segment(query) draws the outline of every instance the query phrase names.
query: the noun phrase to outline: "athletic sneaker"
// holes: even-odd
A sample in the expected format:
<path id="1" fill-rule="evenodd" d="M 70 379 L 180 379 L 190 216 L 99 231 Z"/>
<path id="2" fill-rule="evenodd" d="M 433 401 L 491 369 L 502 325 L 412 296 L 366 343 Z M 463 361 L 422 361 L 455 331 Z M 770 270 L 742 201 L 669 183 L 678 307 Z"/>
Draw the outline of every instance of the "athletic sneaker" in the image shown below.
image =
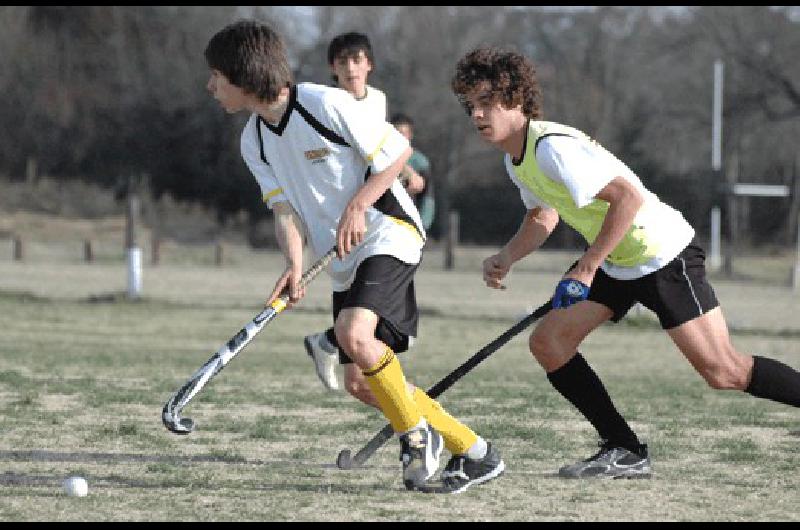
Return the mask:
<path id="1" fill-rule="evenodd" d="M 559 476 L 566 478 L 649 478 L 651 474 L 651 464 L 648 454 L 646 444 L 641 444 L 638 451 L 634 452 L 601 440 L 599 444 L 600 450 L 595 455 L 580 462 L 562 467 L 559 471 Z"/>
<path id="2" fill-rule="evenodd" d="M 441 484 L 430 484 L 420 490 L 430 493 L 443 493 L 450 494 L 463 492 L 471 485 L 486 482 L 501 475 L 505 469 L 505 465 L 498 451 L 493 447 L 491 443 L 487 443 L 487 453 L 482 459 L 476 460 L 471 459 L 464 455 L 452 455 L 441 475 Z"/>
<path id="3" fill-rule="evenodd" d="M 427 427 L 414 429 L 400 437 L 401 449 L 400 457 L 403 467 L 403 478 L 406 488 L 410 490 L 423 486 L 438 470 L 440 457 L 444 447 L 444 441 L 441 435 L 428 424 Z"/>
<path id="4" fill-rule="evenodd" d="M 331 346 L 324 332 L 310 335 L 304 338 L 304 345 L 307 352 L 314 362 L 317 374 L 322 383 L 330 390 L 335 390 L 339 388 L 338 382 L 336 376 L 335 367 L 339 360 L 338 349 Z"/>

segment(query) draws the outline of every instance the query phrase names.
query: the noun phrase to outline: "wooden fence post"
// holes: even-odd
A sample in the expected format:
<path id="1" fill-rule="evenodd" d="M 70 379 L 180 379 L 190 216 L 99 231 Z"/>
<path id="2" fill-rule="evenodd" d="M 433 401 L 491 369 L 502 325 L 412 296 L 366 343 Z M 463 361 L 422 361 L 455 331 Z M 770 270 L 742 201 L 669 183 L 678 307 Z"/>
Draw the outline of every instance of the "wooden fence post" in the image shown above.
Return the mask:
<path id="1" fill-rule="evenodd" d="M 160 257 L 161 239 L 155 235 L 151 240 L 151 265 L 158 265 L 160 261 Z"/>
<path id="2" fill-rule="evenodd" d="M 20 236 L 14 236 L 13 241 L 13 257 L 14 261 L 22 261 L 24 256 L 23 241 Z"/>
<path id="3" fill-rule="evenodd" d="M 459 222 L 460 220 L 458 211 L 453 210 L 449 212 L 449 217 L 448 229 L 446 237 L 445 260 L 445 269 L 449 270 L 453 269 L 455 259 L 454 254 L 458 245 L 459 233 Z"/>
<path id="4" fill-rule="evenodd" d="M 224 259 L 223 258 L 224 251 L 223 244 L 218 241 L 215 245 L 215 262 L 216 266 L 221 267 L 223 264 Z"/>
<path id="5" fill-rule="evenodd" d="M 89 263 L 93 263 L 94 257 L 91 239 L 84 239 L 84 258 L 85 262 Z"/>

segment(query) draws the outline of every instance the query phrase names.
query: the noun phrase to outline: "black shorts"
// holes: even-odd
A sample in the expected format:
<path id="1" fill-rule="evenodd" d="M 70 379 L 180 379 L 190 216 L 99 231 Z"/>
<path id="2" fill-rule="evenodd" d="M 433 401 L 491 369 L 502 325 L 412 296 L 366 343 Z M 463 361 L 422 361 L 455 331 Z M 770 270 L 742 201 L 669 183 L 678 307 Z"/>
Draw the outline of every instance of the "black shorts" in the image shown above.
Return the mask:
<path id="1" fill-rule="evenodd" d="M 396 353 L 406 351 L 410 344 L 411 337 L 415 337 L 417 332 L 418 315 L 413 278 L 419 265 L 409 265 L 392 256 L 384 255 L 376 255 L 366 259 L 359 265 L 353 283 L 347 291 L 334 291 L 332 296 L 334 322 L 343 308 L 361 307 L 374 312 L 380 317 L 375 334 L 376 338 L 384 342 Z M 353 362 L 344 352 L 340 347 L 340 363 L 345 364 Z"/>
<path id="2" fill-rule="evenodd" d="M 693 242 L 685 248 L 677 257 L 661 269 L 635 280 L 621 280 L 612 278 L 599 268 L 591 287 L 588 299 L 604 305 L 614 312 L 612 322 L 618 322 L 635 303 L 639 302 L 656 314 L 663 329 L 671 329 L 702 315 L 719 305 L 712 287 L 706 280 L 705 271 L 705 252 Z"/>

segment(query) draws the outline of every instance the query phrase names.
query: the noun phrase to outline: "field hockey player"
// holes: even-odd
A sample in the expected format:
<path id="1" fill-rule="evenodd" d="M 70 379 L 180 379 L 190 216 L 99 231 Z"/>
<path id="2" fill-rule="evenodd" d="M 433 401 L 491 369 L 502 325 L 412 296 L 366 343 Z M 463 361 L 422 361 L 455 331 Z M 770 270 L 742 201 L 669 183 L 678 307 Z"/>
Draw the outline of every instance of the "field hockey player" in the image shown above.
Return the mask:
<path id="1" fill-rule="evenodd" d="M 294 83 L 282 38 L 267 25 L 251 21 L 239 21 L 223 28 L 208 43 L 205 55 L 211 74 L 206 88 L 228 113 L 249 112 L 250 116 L 241 135 L 241 154 L 260 187 L 267 206 L 273 210 L 277 240 L 286 260 L 286 268 L 275 284 L 267 304 L 288 289 L 290 307 L 306 294 L 297 286 L 301 276 L 305 236 L 316 259 L 334 245 L 339 255 L 328 268 L 333 288 L 334 329 L 340 348 L 352 362 L 345 367 L 346 384 L 360 400 L 381 410 L 400 439 L 403 464 L 403 482 L 409 490 L 423 489 L 437 470 L 444 445 L 463 465 L 456 484 L 442 493 L 457 492 L 500 475 L 505 467 L 496 448 L 453 417 L 420 389 L 408 384 L 396 354 L 408 349 L 409 337 L 416 335 L 418 318 L 413 279 L 421 258 L 425 235 L 416 207 L 397 178 L 412 151 L 407 141 L 385 118 L 360 111 L 355 100 L 343 90 L 309 83 Z"/>

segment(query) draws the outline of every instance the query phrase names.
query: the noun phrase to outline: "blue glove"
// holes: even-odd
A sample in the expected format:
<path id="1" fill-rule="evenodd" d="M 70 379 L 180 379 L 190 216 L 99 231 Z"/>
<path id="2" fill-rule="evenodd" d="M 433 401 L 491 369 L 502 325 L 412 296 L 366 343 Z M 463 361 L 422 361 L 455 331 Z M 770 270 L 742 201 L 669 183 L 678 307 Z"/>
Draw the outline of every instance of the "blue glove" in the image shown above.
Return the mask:
<path id="1" fill-rule="evenodd" d="M 561 308 L 566 308 L 576 303 L 587 299 L 590 291 L 590 287 L 579 281 L 574 279 L 563 279 L 557 285 L 553 299 L 552 305 L 554 309 Z"/>

